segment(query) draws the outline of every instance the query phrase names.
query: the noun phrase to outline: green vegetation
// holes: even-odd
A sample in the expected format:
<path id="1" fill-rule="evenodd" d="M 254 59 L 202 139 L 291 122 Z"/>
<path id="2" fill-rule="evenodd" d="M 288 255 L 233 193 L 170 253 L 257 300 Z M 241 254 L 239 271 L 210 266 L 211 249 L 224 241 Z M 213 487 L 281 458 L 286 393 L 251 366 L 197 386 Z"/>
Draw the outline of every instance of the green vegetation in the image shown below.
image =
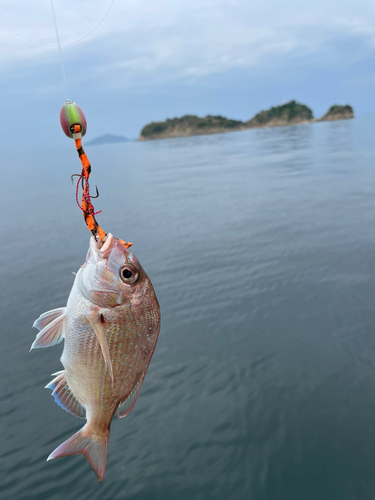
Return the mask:
<path id="1" fill-rule="evenodd" d="M 296 121 L 307 121 L 313 119 L 313 113 L 311 109 L 305 105 L 297 103 L 294 99 L 288 103 L 276 107 L 272 107 L 268 110 L 259 112 L 254 118 L 249 121 L 247 125 L 264 126 L 273 121 L 276 122 L 280 121 L 285 122 L 285 124 Z"/>
<path id="2" fill-rule="evenodd" d="M 208 115 L 204 118 L 198 118 L 198 127 L 202 128 L 207 127 L 230 128 L 236 128 L 242 125 L 244 122 L 238 120 L 228 119 L 219 115 L 215 116 Z"/>
<path id="3" fill-rule="evenodd" d="M 173 130 L 177 128 L 182 129 L 197 129 L 214 128 L 233 129 L 243 124 L 243 122 L 235 120 L 228 119 L 219 115 L 217 116 L 213 116 L 209 115 L 203 118 L 193 115 L 186 115 L 180 118 L 167 119 L 163 122 L 152 122 L 144 127 L 141 132 L 141 136 L 146 138 L 154 135 L 158 135 L 168 130 Z"/>
<path id="4" fill-rule="evenodd" d="M 150 122 L 152 123 L 148 124 L 144 127 L 143 128 L 141 132 L 141 136 L 146 137 L 148 137 L 155 134 L 158 134 L 164 131 L 168 128 L 168 126 L 166 122 Z M 166 121 L 170 121 L 172 120 L 168 120 Z"/>
<path id="5" fill-rule="evenodd" d="M 349 113 L 353 113 L 353 108 L 349 105 L 334 105 L 330 107 L 327 113 L 327 114 L 338 115 L 336 114 Z"/>

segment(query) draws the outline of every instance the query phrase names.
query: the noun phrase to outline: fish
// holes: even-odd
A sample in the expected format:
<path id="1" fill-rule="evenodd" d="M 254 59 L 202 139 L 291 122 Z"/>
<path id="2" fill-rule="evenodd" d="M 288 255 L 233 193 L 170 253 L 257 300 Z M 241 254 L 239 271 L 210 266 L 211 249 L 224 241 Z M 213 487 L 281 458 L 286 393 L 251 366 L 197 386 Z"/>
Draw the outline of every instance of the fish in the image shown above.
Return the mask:
<path id="1" fill-rule="evenodd" d="M 79 431 L 56 448 L 49 456 L 47 460 L 79 454 L 83 454 L 93 469 L 99 481 L 103 481 L 106 464 L 111 422 L 116 412 L 119 419 L 127 416 L 132 410 L 138 397 L 159 336 L 160 326 L 160 307 L 150 279 L 134 254 L 110 233 L 100 242 L 92 235 L 86 260 L 77 273 L 65 307 L 52 310 L 41 315 L 35 322 L 33 326 L 40 330 L 30 349 L 50 347 L 64 341 L 64 348 L 60 361 L 65 369 L 51 375 L 55 377 L 46 387 L 52 390 L 52 395 L 59 406 L 79 418 L 86 419 L 86 423 Z"/>

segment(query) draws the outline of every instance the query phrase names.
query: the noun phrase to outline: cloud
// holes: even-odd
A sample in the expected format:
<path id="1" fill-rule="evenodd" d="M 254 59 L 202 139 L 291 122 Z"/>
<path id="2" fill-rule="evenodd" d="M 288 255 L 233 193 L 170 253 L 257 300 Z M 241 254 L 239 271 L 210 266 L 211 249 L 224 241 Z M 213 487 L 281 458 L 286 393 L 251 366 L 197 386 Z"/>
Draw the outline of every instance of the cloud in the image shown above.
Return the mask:
<path id="1" fill-rule="evenodd" d="M 326 50 L 333 47 L 332 40 L 361 36 L 368 51 L 375 48 L 375 17 L 370 0 L 351 2 L 318 0 L 310 5 L 301 4 L 300 0 L 255 2 L 247 0 L 129 0 L 115 3 L 105 21 L 88 39 L 75 46 L 63 48 L 64 59 L 68 65 L 82 64 L 91 71 L 86 74 L 74 72 L 78 81 L 101 77 L 113 88 L 155 84 L 174 79 L 195 80 L 209 75 L 227 72 L 234 68 L 261 68 L 285 58 L 301 57 L 322 54 L 322 61 L 345 59 L 347 54 Z M 16 31 L 38 43 L 56 44 L 50 2 L 40 0 L 15 2 L 8 0 L 3 3 L 1 16 Z M 73 42 L 91 31 L 101 19 L 112 0 L 85 0 L 68 5 L 61 0 L 54 0 L 62 44 Z M 0 30 L 0 42 L 5 48 L 0 57 L 3 79 L 14 66 L 28 64 L 40 66 L 52 64 L 58 56 L 56 50 L 30 46 L 4 29 Z"/>

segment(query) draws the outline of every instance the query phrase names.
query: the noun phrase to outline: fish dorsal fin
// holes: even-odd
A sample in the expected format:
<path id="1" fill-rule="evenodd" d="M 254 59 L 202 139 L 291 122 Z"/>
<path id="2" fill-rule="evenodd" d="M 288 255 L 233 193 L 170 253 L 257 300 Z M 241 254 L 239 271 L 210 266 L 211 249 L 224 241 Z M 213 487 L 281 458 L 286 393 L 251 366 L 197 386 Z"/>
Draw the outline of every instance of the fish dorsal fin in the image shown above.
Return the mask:
<path id="1" fill-rule="evenodd" d="M 105 363 L 106 366 L 112 381 L 112 386 L 114 382 L 113 368 L 110 357 L 109 348 L 105 332 L 102 323 L 102 314 L 97 310 L 92 310 L 87 316 L 87 318 L 96 335 L 98 341 L 101 347 L 102 352 Z"/>
<path id="2" fill-rule="evenodd" d="M 66 308 L 54 309 L 43 314 L 34 322 L 33 326 L 41 330 L 37 335 L 35 340 L 31 346 L 30 350 L 37 348 L 43 348 L 55 345 L 61 342 L 64 337 L 64 324 L 66 313 Z"/>
<path id="3" fill-rule="evenodd" d="M 145 376 L 145 374 L 142 374 L 141 378 L 140 378 L 135 386 L 131 392 L 123 402 L 119 405 L 117 413 L 118 418 L 122 418 L 128 415 L 132 410 L 135 404 L 140 392 Z"/>
<path id="4" fill-rule="evenodd" d="M 77 399 L 70 388 L 65 378 L 65 371 L 61 371 L 56 373 L 57 377 L 52 380 L 46 387 L 52 390 L 52 395 L 58 405 L 67 411 L 80 418 L 86 418 L 86 412 L 84 407 Z"/>

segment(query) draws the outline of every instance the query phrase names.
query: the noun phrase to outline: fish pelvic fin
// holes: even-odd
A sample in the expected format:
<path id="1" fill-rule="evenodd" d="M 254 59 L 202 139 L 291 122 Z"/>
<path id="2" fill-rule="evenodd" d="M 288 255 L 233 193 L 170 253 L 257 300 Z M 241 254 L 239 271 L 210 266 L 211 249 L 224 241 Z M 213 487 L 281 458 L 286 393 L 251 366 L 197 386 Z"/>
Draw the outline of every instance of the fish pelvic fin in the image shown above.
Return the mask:
<path id="1" fill-rule="evenodd" d="M 96 429 L 94 430 L 90 424 L 85 424 L 85 426 L 70 438 L 63 443 L 51 453 L 47 459 L 47 461 L 57 458 L 80 454 L 83 454 L 93 469 L 99 481 L 102 482 L 105 472 L 107 456 L 107 452 L 110 434 L 109 428 L 103 431 Z"/>
<path id="2" fill-rule="evenodd" d="M 37 348 L 43 348 L 55 345 L 61 342 L 64 337 L 64 326 L 66 314 L 66 308 L 54 309 L 43 314 L 34 322 L 33 327 L 37 328 L 41 330 L 37 335 L 35 340 L 31 346 L 30 350 Z"/>
<path id="3" fill-rule="evenodd" d="M 97 310 L 92 310 L 87 316 L 87 318 L 96 335 L 98 341 L 101 347 L 102 352 L 106 366 L 112 381 L 112 386 L 114 383 L 114 379 L 112 363 L 111 362 L 109 348 L 105 331 L 102 324 L 102 314 Z"/>
<path id="4" fill-rule="evenodd" d="M 70 388 L 66 380 L 65 375 L 65 370 L 55 373 L 56 377 L 45 387 L 52 390 L 52 395 L 59 406 L 68 412 L 80 418 L 86 418 L 86 412 L 85 408 L 78 400 Z"/>

